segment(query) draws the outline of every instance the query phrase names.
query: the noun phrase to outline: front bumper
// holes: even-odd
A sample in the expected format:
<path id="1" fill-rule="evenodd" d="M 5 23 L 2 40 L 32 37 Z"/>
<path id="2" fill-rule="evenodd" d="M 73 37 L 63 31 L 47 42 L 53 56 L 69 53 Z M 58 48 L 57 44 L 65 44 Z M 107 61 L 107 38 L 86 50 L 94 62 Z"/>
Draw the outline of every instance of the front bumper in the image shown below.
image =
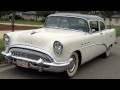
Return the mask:
<path id="1" fill-rule="evenodd" d="M 36 61 L 31 59 L 24 58 L 16 56 L 14 56 L 10 53 L 7 53 L 3 51 L 2 54 L 2 55 L 6 56 L 5 57 L 10 63 L 17 64 L 16 60 L 17 61 L 18 60 L 24 61 L 28 63 L 29 63 L 29 68 L 38 70 L 40 72 L 44 71 L 57 72 L 62 72 L 66 70 L 68 69 L 66 68 L 68 68 L 70 64 L 73 60 L 71 57 L 68 61 L 69 62 L 52 62 L 50 63 L 46 62 L 45 63 L 43 59 L 40 59 Z"/>

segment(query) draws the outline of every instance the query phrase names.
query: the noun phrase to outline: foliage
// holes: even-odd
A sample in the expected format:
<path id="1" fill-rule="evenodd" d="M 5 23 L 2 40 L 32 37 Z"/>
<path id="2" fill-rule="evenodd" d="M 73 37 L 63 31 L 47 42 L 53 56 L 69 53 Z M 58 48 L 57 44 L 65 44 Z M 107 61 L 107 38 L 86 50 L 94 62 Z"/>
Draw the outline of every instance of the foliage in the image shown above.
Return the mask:
<path id="1" fill-rule="evenodd" d="M 44 17 L 42 19 L 43 23 L 44 22 L 46 17 L 51 14 L 55 13 L 55 11 L 38 11 L 36 12 L 36 16 Z"/>
<path id="2" fill-rule="evenodd" d="M 80 11 L 80 13 L 84 14 L 88 14 L 92 12 L 90 11 Z"/>
<path id="3" fill-rule="evenodd" d="M 104 17 L 111 18 L 111 16 L 115 14 L 117 12 L 113 11 L 100 11 L 100 12 Z"/>
<path id="4" fill-rule="evenodd" d="M 25 20 L 19 15 L 15 15 L 14 18 L 16 20 Z M 9 16 L 9 19 L 12 19 L 12 16 Z"/>
<path id="5" fill-rule="evenodd" d="M 111 28 L 114 28 L 116 31 L 116 36 L 120 36 L 120 26 L 113 26 L 112 24 Z M 109 28 L 111 26 L 108 25 L 107 27 Z"/>
<path id="6" fill-rule="evenodd" d="M 12 11 L 0 11 L 0 17 L 5 15 L 9 15 Z"/>
<path id="7" fill-rule="evenodd" d="M 2 62 L 6 59 L 1 55 L 1 53 L 4 49 L 3 39 L 2 41 L 0 38 L 0 62 Z"/>
<path id="8" fill-rule="evenodd" d="M 37 11 L 36 14 L 36 16 L 42 16 L 46 18 L 48 15 L 55 13 L 55 11 Z"/>

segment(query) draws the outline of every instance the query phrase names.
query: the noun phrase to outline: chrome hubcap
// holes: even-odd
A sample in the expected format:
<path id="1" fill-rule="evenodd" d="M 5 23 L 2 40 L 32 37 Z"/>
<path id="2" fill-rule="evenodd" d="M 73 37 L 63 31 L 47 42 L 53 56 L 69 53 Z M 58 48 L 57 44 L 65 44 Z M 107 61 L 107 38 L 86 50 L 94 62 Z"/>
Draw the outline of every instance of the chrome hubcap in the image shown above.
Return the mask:
<path id="1" fill-rule="evenodd" d="M 109 47 L 106 53 L 107 56 L 109 56 L 110 52 L 110 48 Z"/>
<path id="2" fill-rule="evenodd" d="M 70 57 L 74 60 L 71 62 L 69 67 L 68 70 L 70 73 L 73 72 L 76 66 L 76 62 L 75 64 L 76 60 L 75 56 Z"/>

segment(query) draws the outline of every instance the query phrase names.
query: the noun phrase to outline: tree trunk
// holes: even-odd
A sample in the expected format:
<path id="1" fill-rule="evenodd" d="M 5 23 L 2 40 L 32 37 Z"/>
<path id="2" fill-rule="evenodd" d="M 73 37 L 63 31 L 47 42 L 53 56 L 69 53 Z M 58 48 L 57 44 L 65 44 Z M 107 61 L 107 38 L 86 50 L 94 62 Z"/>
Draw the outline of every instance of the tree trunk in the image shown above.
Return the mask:
<path id="1" fill-rule="evenodd" d="M 111 29 L 111 18 L 109 18 L 109 26 L 110 24 L 109 28 Z"/>
<path id="2" fill-rule="evenodd" d="M 36 22 L 37 20 L 37 15 L 36 17 Z"/>
<path id="3" fill-rule="evenodd" d="M 14 16 L 15 16 L 13 11 L 12 16 L 12 21 L 11 19 L 12 23 L 11 21 L 12 25 L 12 32 L 14 32 Z"/>

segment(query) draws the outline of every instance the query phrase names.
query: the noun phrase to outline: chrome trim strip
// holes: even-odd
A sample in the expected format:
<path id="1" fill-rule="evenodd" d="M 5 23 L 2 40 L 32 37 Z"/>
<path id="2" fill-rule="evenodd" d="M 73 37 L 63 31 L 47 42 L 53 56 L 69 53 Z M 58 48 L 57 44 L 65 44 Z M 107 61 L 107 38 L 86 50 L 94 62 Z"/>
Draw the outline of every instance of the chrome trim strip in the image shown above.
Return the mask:
<path id="1" fill-rule="evenodd" d="M 16 48 L 14 47 L 19 48 L 23 48 L 33 50 L 37 51 L 42 52 L 49 55 L 52 59 L 54 57 L 48 52 L 42 49 L 38 48 L 25 45 L 20 45 L 16 44 L 18 45 L 11 45 L 10 48 Z"/>
<path id="2" fill-rule="evenodd" d="M 103 43 L 99 43 L 95 44 L 91 44 L 91 46 L 100 45 L 104 45 L 107 49 L 107 46 Z"/>
<path id="3" fill-rule="evenodd" d="M 56 59 L 52 56 L 53 55 L 49 53 L 49 52 L 39 48 L 26 45 L 14 44 L 16 45 L 11 45 L 8 50 L 11 48 L 16 48 L 14 47 L 19 48 L 23 48 L 33 50 L 40 52 L 42 52 L 46 54 L 52 58 L 53 60 L 53 62 L 58 63 L 62 63 L 60 64 L 65 63 L 67 63 L 67 61 L 63 62 L 59 62 L 55 60 Z M 6 52 L 6 51 L 5 50 L 5 52 Z"/>
<path id="4" fill-rule="evenodd" d="M 99 44 L 93 44 L 86 46 L 80 48 L 75 50 L 67 51 L 70 53 L 72 53 L 74 51 L 84 49 L 92 46 L 99 45 L 104 45 L 107 49 L 107 46 L 106 45 L 102 43 L 97 43 Z"/>
<path id="5" fill-rule="evenodd" d="M 67 69 L 72 61 L 73 61 L 73 58 L 71 58 L 67 61 L 69 62 L 60 63 L 56 62 L 58 63 L 53 62 L 51 63 L 44 62 L 43 59 L 41 59 L 37 61 L 29 59 L 16 56 L 12 56 L 11 53 L 5 53 L 3 50 L 2 54 L 9 60 L 10 58 L 20 60 L 22 60 L 30 63 L 30 67 L 29 68 L 37 69 L 37 70 L 41 72 L 42 70 L 45 71 L 58 72 L 62 72 L 66 70 L 67 70 Z M 10 60 L 10 61 L 15 64 L 17 63 L 13 60 L 14 61 Z M 31 65 L 31 63 L 36 64 L 37 64 L 37 66 Z M 50 66 L 47 68 L 43 67 L 45 66 Z"/>
<path id="6" fill-rule="evenodd" d="M 7 56 L 5 57 L 10 57 L 11 55 L 11 53 L 6 53 L 3 51 L 2 50 L 1 54 Z"/>
<path id="7" fill-rule="evenodd" d="M 83 47 L 79 48 L 79 50 L 90 47 L 92 45 L 90 45 Z"/>
<path id="8" fill-rule="evenodd" d="M 10 49 L 11 48 L 23 48 L 33 50 L 37 51 L 42 52 L 48 55 L 52 58 L 54 62 L 57 62 L 54 58 L 49 52 L 39 48 L 30 46 L 24 45 L 20 45 L 16 44 L 18 45 L 12 45 L 8 48 Z"/>
<path id="9" fill-rule="evenodd" d="M 65 62 L 51 62 L 53 63 L 44 62 L 43 59 L 41 59 L 37 61 L 30 59 L 20 57 L 16 56 L 12 56 L 11 53 L 5 53 L 3 50 L 2 54 L 7 57 L 10 57 L 16 59 L 25 61 L 37 64 L 43 64 L 51 66 L 64 66 L 70 64 L 70 62 L 74 59 L 70 58 L 69 61 Z"/>

